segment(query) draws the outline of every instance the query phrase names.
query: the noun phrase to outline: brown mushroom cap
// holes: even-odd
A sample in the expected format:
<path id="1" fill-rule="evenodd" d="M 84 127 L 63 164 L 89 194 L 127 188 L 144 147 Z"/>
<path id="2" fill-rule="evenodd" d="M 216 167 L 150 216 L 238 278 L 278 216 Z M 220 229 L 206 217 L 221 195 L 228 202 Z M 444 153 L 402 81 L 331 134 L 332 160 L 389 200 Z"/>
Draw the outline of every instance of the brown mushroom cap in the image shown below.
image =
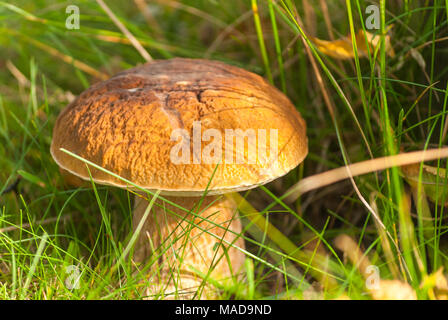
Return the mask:
<path id="1" fill-rule="evenodd" d="M 259 76 L 245 70 L 220 62 L 207 60 L 175 58 L 168 60 L 156 60 L 120 73 L 108 80 L 96 84 L 84 92 L 61 112 L 54 127 L 51 154 L 60 167 L 86 180 L 90 179 L 86 166 L 83 162 L 60 150 L 64 148 L 146 189 L 159 190 L 166 194 L 192 196 L 199 196 L 208 187 L 209 195 L 244 190 L 264 184 L 285 174 L 297 166 L 307 155 L 307 142 L 305 121 L 286 96 Z M 193 145 L 193 121 L 200 121 L 202 133 L 208 129 L 215 129 L 222 133 L 223 149 L 225 148 L 225 129 L 253 130 L 258 133 L 258 129 L 266 129 L 266 148 L 270 151 L 270 129 L 278 129 L 278 165 L 274 166 L 271 160 L 258 156 L 255 163 L 228 163 L 224 158 L 227 150 L 223 150 L 221 163 L 198 163 L 176 164 L 171 161 L 170 152 L 180 142 L 170 138 L 174 129 L 185 129 L 189 134 Z M 95 182 L 122 187 L 129 187 L 122 181 L 96 168 L 88 167 Z M 244 159 L 248 159 L 248 146 L 244 144 Z M 211 141 L 201 141 L 201 150 L 211 143 Z M 191 146 L 191 160 L 195 154 Z M 234 144 L 233 153 L 238 150 Z"/>

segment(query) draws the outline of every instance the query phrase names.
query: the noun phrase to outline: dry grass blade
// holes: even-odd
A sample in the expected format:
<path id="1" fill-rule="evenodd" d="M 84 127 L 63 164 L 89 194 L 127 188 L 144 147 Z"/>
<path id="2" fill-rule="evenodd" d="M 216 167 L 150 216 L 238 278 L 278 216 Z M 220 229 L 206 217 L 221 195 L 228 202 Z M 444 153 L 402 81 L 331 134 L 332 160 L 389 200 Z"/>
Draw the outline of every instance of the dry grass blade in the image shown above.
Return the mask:
<path id="1" fill-rule="evenodd" d="M 368 160 L 345 166 L 331 170 L 305 178 L 300 181 L 288 190 L 284 196 L 287 201 L 294 201 L 301 195 L 309 191 L 323 187 L 345 179 L 377 171 L 388 169 L 394 167 L 403 166 L 416 163 L 448 157 L 448 148 L 442 148 L 438 149 L 431 149 L 420 151 L 405 153 Z"/>
<path id="2" fill-rule="evenodd" d="M 23 34 L 19 33 L 14 30 L 8 30 L 9 33 L 16 35 L 23 38 L 23 39 L 46 52 L 55 57 L 63 61 L 68 64 L 72 64 L 75 67 L 99 79 L 104 80 L 108 79 L 110 77 L 106 74 L 98 71 L 94 68 L 88 65 L 87 64 L 61 52 L 54 48 L 46 44 L 36 40 Z"/>
<path id="3" fill-rule="evenodd" d="M 140 43 L 118 19 L 115 15 L 110 9 L 104 2 L 103 0 L 96 0 L 103 10 L 104 10 L 114 23 L 123 33 L 129 40 L 135 48 L 146 61 L 152 61 L 152 57 L 151 56 L 144 48 Z"/>
<path id="4" fill-rule="evenodd" d="M 215 51 L 227 36 L 233 33 L 235 33 L 236 27 L 237 26 L 245 21 L 252 16 L 252 10 L 248 10 L 250 11 L 247 11 L 238 18 L 232 23 L 225 27 L 223 30 L 216 38 L 211 44 L 207 50 L 204 54 L 204 58 L 208 59 Z"/>
<path id="5" fill-rule="evenodd" d="M 23 74 L 11 61 L 12 60 L 7 60 L 6 63 L 6 67 L 17 80 L 20 85 L 26 87 L 30 87 L 30 82 Z"/>
<path id="6" fill-rule="evenodd" d="M 0 233 L 4 233 L 27 228 L 38 225 L 40 226 L 48 224 L 59 221 L 59 222 L 64 221 L 64 222 L 70 219 L 70 215 L 64 215 L 66 216 L 58 217 L 54 217 L 43 220 L 41 220 L 37 221 L 32 224 L 28 223 L 24 223 L 19 226 L 14 225 L 6 227 L 0 228 Z"/>

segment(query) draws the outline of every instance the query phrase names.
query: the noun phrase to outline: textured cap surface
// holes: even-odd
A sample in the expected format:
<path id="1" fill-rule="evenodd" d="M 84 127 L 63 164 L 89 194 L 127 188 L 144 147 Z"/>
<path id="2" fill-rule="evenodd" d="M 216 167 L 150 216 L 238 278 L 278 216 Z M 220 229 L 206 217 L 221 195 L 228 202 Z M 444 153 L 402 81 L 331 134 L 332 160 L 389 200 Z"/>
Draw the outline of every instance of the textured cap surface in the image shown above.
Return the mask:
<path id="1" fill-rule="evenodd" d="M 306 123 L 286 96 L 259 76 L 239 68 L 216 61 L 176 58 L 168 60 L 156 60 L 120 73 L 108 80 L 96 84 L 84 92 L 61 112 L 54 127 L 51 154 L 60 167 L 84 179 L 90 178 L 85 164 L 60 150 L 64 148 L 144 188 L 161 190 L 166 194 L 200 195 L 208 186 L 209 194 L 215 194 L 248 189 L 268 182 L 287 173 L 301 162 L 307 153 Z M 91 175 L 97 183 L 126 187 L 124 182 L 90 166 Z"/>

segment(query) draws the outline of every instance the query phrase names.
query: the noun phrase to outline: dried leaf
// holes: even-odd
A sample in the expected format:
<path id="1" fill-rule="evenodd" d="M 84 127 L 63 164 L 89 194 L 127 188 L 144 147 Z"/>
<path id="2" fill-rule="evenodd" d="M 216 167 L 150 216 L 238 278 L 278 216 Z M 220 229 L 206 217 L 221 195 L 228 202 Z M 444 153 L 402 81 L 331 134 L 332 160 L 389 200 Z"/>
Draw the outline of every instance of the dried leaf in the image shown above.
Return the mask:
<path id="1" fill-rule="evenodd" d="M 371 294 L 374 300 L 416 300 L 417 296 L 413 288 L 407 283 L 403 282 L 399 280 L 381 280 L 379 284 L 379 288 L 375 290 L 371 290 Z"/>
<path id="2" fill-rule="evenodd" d="M 311 37 L 311 39 L 322 53 L 337 59 L 351 59 L 355 57 L 352 42 L 351 36 L 349 33 L 346 37 L 332 41 L 322 40 L 317 38 Z M 358 50 L 358 57 L 364 57 L 368 56 L 368 49 L 373 55 L 374 50 L 380 45 L 380 35 L 375 35 L 363 30 L 359 30 L 355 37 Z M 386 52 L 389 56 L 394 57 L 395 53 L 390 43 L 390 35 L 385 35 L 385 44 Z"/>

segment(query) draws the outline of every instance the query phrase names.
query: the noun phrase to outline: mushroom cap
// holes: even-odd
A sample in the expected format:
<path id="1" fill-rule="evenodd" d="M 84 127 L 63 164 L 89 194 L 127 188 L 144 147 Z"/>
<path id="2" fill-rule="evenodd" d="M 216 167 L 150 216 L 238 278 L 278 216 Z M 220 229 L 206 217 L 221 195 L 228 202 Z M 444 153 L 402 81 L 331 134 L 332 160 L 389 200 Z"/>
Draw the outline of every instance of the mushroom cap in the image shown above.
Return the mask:
<path id="1" fill-rule="evenodd" d="M 133 188 L 123 181 L 105 172 L 86 164 L 64 152 L 60 148 L 68 150 L 146 189 L 161 190 L 163 194 L 197 196 L 208 190 L 208 194 L 218 194 L 249 189 L 266 183 L 287 173 L 298 165 L 308 153 L 305 121 L 286 96 L 258 75 L 225 63 L 209 60 L 176 58 L 167 60 L 156 60 L 120 73 L 105 81 L 97 83 L 85 91 L 64 109 L 58 117 L 54 128 L 51 146 L 51 153 L 58 166 L 83 179 L 90 180 L 89 170 L 94 182 L 126 188 Z"/>

